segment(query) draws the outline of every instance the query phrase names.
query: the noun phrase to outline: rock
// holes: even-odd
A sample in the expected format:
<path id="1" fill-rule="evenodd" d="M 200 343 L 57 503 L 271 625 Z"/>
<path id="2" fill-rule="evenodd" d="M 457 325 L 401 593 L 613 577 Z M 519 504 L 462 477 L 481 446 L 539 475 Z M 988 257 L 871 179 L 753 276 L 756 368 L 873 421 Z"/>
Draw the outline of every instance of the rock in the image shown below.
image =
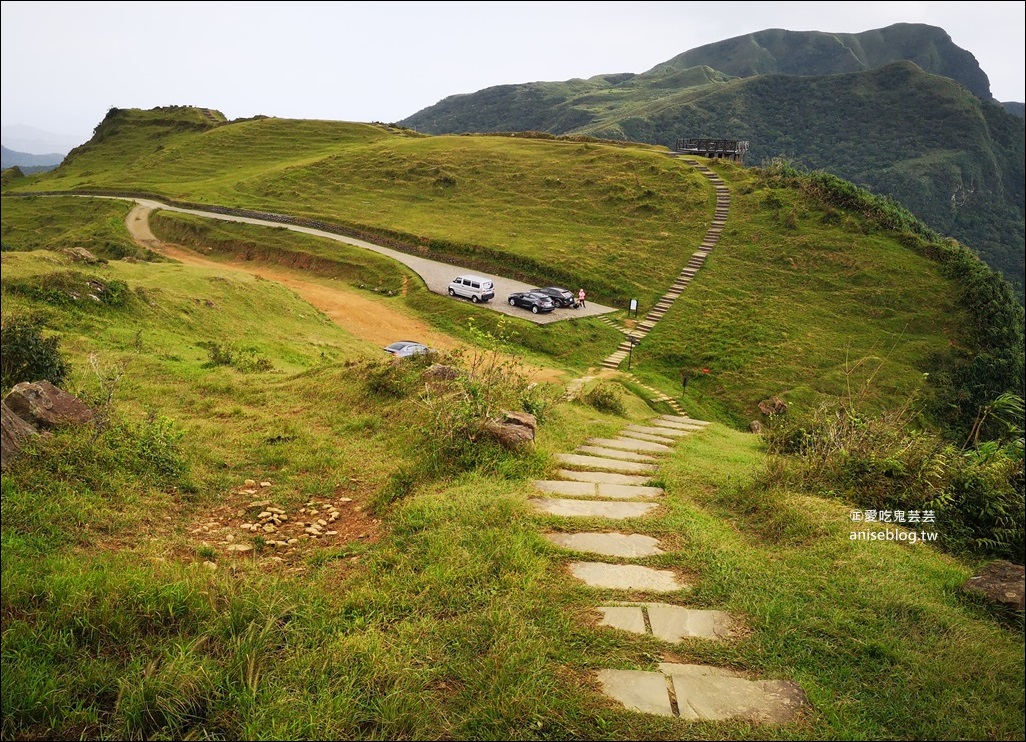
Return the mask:
<path id="1" fill-rule="evenodd" d="M 749 426 L 749 432 L 756 434 L 760 434 L 762 431 L 762 424 L 757 420 L 752 420 Z"/>
<path id="2" fill-rule="evenodd" d="M 64 248 L 61 252 L 69 257 L 74 261 L 79 262 L 84 262 L 88 264 L 98 264 L 107 262 L 96 257 L 90 252 L 84 248 L 80 247 L 75 247 L 71 248 Z"/>
<path id="3" fill-rule="evenodd" d="M 237 553 L 246 553 L 252 551 L 254 547 L 249 544 L 232 544 L 227 547 L 227 551 Z"/>
<path id="4" fill-rule="evenodd" d="M 981 568 L 961 586 L 964 591 L 981 595 L 990 601 L 1019 612 L 1024 612 L 1024 596 L 1026 596 L 1026 572 L 1023 565 L 1017 565 L 1007 561 L 995 561 Z"/>
<path id="5" fill-rule="evenodd" d="M 6 403 L 0 403 L 0 427 L 2 427 L 2 438 L 0 438 L 0 469 L 5 470 L 21 451 L 22 441 L 31 436 L 37 435 L 38 431 L 10 409 Z"/>
<path id="6" fill-rule="evenodd" d="M 527 444 L 533 444 L 535 438 L 536 424 L 536 418 L 529 413 L 504 411 L 501 419 L 486 421 L 482 427 L 483 431 L 507 448 L 514 448 Z"/>
<path id="7" fill-rule="evenodd" d="M 422 373 L 422 378 L 429 381 L 450 381 L 459 377 L 459 372 L 456 368 L 442 364 L 433 364 Z"/>
<path id="8" fill-rule="evenodd" d="M 43 380 L 38 382 L 22 382 L 14 386 L 3 401 L 11 411 L 38 431 L 42 431 L 61 426 L 80 424 L 90 421 L 94 416 L 93 411 L 76 397 L 58 388 L 48 381 Z"/>
<path id="9" fill-rule="evenodd" d="M 759 410 L 765 415 L 769 416 L 786 414 L 788 410 L 788 406 L 785 401 L 776 396 L 774 396 L 769 399 L 763 401 L 758 404 Z"/>

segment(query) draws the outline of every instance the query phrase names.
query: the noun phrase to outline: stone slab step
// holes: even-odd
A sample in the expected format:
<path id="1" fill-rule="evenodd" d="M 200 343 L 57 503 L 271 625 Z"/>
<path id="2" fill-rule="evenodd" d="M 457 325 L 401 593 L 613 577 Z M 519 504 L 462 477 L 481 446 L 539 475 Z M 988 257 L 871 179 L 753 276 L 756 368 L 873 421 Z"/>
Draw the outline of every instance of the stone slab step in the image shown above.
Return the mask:
<path id="1" fill-rule="evenodd" d="M 556 471 L 556 475 L 563 479 L 575 481 L 609 484 L 634 485 L 643 486 L 650 482 L 650 477 L 640 475 L 622 474 L 609 472 L 587 471 L 577 471 L 566 469 L 560 469 Z"/>
<path id="2" fill-rule="evenodd" d="M 573 575 L 591 587 L 622 590 L 636 590 L 665 593 L 687 589 L 687 585 L 680 582 L 675 574 L 669 570 L 663 570 L 637 565 L 621 565 L 602 562 L 572 562 L 569 567 Z"/>
<path id="3" fill-rule="evenodd" d="M 662 415 L 656 420 L 663 420 L 669 422 L 705 426 L 711 424 L 710 422 L 688 417 L 676 415 Z"/>
<path id="4" fill-rule="evenodd" d="M 532 483 L 536 489 L 544 493 L 574 497 L 596 497 L 602 499 L 616 499 L 621 500 L 658 498 L 665 493 L 661 487 L 569 481 L 547 480 L 539 480 Z"/>
<path id="5" fill-rule="evenodd" d="M 585 552 L 609 556 L 632 558 L 652 556 L 664 553 L 659 547 L 659 541 L 654 538 L 638 534 L 606 533 L 593 533 L 549 533 L 544 535 L 547 539 L 558 546 L 580 552 Z"/>
<path id="6" fill-rule="evenodd" d="M 628 709 L 660 716 L 674 716 L 693 721 L 711 721 L 742 720 L 754 723 L 784 724 L 793 721 L 809 704 L 804 692 L 791 681 L 771 681 L 749 680 L 716 668 L 662 663 L 659 672 L 599 669 L 597 675 L 604 694 L 620 702 Z"/>
<path id="7" fill-rule="evenodd" d="M 623 437 L 613 438 L 614 439 L 600 438 L 591 438 L 587 439 L 587 443 L 591 445 L 596 445 L 604 447 L 639 452 L 644 452 L 664 454 L 672 451 L 671 446 L 664 444 Z"/>
<path id="8" fill-rule="evenodd" d="M 624 429 L 624 433 L 629 432 L 643 433 L 645 434 L 664 437 L 682 437 L 687 435 L 691 432 L 682 427 L 672 427 L 668 425 L 653 425 L 649 426 L 637 425 L 631 425 Z"/>
<path id="9" fill-rule="evenodd" d="M 692 425 L 684 423 L 672 423 L 668 421 L 654 421 L 652 425 L 664 428 L 669 431 L 675 431 L 679 433 L 690 434 L 704 431 L 707 426 L 701 425 Z"/>
<path id="10" fill-rule="evenodd" d="M 798 685 L 790 681 L 774 680 L 751 680 L 732 674 L 717 672 L 721 668 L 663 663 L 659 666 L 662 674 L 670 678 L 681 718 L 698 721 L 742 719 L 757 723 L 787 724 L 809 705 L 806 696 Z"/>
<path id="11" fill-rule="evenodd" d="M 639 603 L 610 606 L 603 606 L 598 609 L 604 615 L 600 624 L 636 633 L 649 634 L 668 642 L 676 643 L 689 638 L 700 638 L 715 641 L 731 638 L 735 624 L 730 615 L 723 611 L 690 609 L 681 606 L 659 603 Z"/>
<path id="12" fill-rule="evenodd" d="M 658 462 L 657 458 L 649 454 L 632 451 L 595 446 L 583 445 L 574 450 L 578 453 L 599 457 L 626 461 L 647 462 Z"/>
<path id="13" fill-rule="evenodd" d="M 624 438 L 630 438 L 650 442 L 658 443 L 670 446 L 676 443 L 676 440 L 667 436 L 646 434 L 625 429 L 620 436 Z M 662 395 L 653 398 L 653 401 L 666 401 L 670 399 Z"/>
<path id="14" fill-rule="evenodd" d="M 632 461 L 618 461 L 614 459 L 603 459 L 596 456 L 584 456 L 580 454 L 556 454 L 556 460 L 568 467 L 575 467 L 592 471 L 617 471 L 623 474 L 643 474 L 656 471 L 660 468 L 654 464 L 643 464 Z"/>
<path id="15" fill-rule="evenodd" d="M 536 511 L 555 515 L 571 517 L 598 517 L 614 519 L 624 519 L 644 516 L 657 507 L 657 503 L 625 502 L 597 501 L 587 500 L 550 498 L 534 498 L 528 501 Z"/>

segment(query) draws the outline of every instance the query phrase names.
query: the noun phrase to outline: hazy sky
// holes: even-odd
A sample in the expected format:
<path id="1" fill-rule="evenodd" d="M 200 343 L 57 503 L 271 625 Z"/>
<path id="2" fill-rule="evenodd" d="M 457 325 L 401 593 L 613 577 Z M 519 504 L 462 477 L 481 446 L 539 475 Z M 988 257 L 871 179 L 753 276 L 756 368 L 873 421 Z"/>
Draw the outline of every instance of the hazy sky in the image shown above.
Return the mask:
<path id="1" fill-rule="evenodd" d="M 21 124 L 86 140 L 110 107 L 147 109 L 160 106 L 191 105 L 218 109 L 230 119 L 262 115 L 290 118 L 396 122 L 451 95 L 503 84 L 585 78 L 604 73 L 643 72 L 687 50 L 764 29 L 857 33 L 901 22 L 937 25 L 977 58 L 998 101 L 1024 101 L 1025 2 L 366 2 L 38 2 L 2 0 L 2 125 Z"/>

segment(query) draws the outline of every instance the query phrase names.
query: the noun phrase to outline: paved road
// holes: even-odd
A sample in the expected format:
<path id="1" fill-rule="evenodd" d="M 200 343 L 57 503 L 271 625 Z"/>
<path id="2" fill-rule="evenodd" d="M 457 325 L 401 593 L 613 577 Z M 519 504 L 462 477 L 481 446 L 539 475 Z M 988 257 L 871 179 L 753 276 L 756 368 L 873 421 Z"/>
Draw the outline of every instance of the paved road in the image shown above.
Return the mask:
<path id="1" fill-rule="evenodd" d="M 448 296 L 448 284 L 456 276 L 466 273 L 481 274 L 478 270 L 432 261 L 365 241 L 303 226 L 171 206 L 152 200 L 135 198 L 119 200 L 130 200 L 148 208 L 191 214 L 214 219 L 287 229 L 348 244 L 385 255 L 407 266 L 423 279 L 427 288 L 433 292 Z M 559 308 L 548 314 L 533 315 L 529 310 L 509 306 L 507 300 L 508 294 L 533 288 L 537 284 L 528 284 L 498 276 L 489 275 L 495 286 L 496 298 L 489 302 L 475 305 L 469 301 L 457 298 L 452 301 L 463 301 L 477 309 L 496 311 L 540 324 L 547 324 L 564 320 L 598 315 L 614 312 L 614 308 L 589 302 L 582 309 Z M 577 286 L 567 287 L 576 294 Z"/>

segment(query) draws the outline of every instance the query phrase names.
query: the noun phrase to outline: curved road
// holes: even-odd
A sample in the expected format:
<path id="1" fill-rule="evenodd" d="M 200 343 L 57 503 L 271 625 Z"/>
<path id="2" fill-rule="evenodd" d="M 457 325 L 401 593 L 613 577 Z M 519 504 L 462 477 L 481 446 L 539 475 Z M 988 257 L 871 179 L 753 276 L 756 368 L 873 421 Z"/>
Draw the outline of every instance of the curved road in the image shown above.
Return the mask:
<path id="1" fill-rule="evenodd" d="M 138 208 L 130 214 L 129 220 L 144 218 L 148 219 L 149 212 L 158 209 L 195 215 L 213 219 L 286 229 L 340 242 L 379 253 L 404 264 L 420 276 L 429 290 L 442 295 L 448 295 L 448 285 L 455 276 L 467 273 L 481 274 L 479 271 L 429 260 L 361 240 L 311 228 L 258 219 L 170 206 L 149 199 L 100 196 L 100 198 L 112 198 L 134 201 L 145 211 L 145 217 Z M 496 311 L 540 324 L 547 324 L 563 320 L 609 313 L 616 309 L 586 301 L 586 307 L 579 309 L 558 308 L 551 313 L 535 315 L 527 310 L 510 306 L 507 301 L 508 294 L 533 288 L 538 284 L 527 284 L 499 276 L 488 276 L 494 281 L 496 297 L 488 303 L 472 305 Z M 579 286 L 566 286 L 576 294 Z M 470 304 L 470 300 L 452 299 Z"/>

